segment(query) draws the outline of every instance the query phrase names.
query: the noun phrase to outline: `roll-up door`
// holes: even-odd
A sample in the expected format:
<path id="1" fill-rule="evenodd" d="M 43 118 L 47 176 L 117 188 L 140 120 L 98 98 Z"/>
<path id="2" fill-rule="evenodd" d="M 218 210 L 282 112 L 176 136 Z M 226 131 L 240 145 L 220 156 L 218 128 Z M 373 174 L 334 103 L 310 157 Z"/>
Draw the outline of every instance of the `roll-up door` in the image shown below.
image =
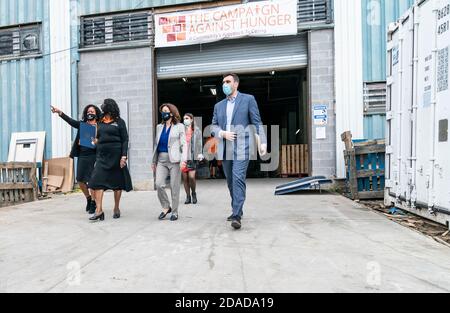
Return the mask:
<path id="1" fill-rule="evenodd" d="M 184 77 L 199 77 L 219 75 L 226 72 L 245 73 L 254 73 L 268 71 L 292 70 L 293 69 L 303 68 L 307 66 L 307 37 L 305 33 L 297 36 L 262 38 L 250 38 L 235 40 L 226 40 L 216 43 L 170 48 L 157 49 L 157 73 L 158 79 L 168 79 Z"/>

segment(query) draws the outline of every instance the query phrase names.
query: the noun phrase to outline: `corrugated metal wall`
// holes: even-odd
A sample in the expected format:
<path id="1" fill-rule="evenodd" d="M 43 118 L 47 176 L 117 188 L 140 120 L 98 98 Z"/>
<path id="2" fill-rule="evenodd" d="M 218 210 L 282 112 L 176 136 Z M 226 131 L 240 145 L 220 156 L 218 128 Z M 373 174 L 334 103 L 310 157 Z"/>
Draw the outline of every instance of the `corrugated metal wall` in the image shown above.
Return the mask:
<path id="1" fill-rule="evenodd" d="M 337 162 L 336 166 L 337 170 L 337 176 L 340 178 L 345 177 L 345 168 L 344 155 L 340 152 L 346 149 L 340 137 L 343 132 L 347 131 L 351 131 L 355 139 L 361 139 L 363 136 L 363 90 L 362 49 L 361 16 L 361 0 L 336 0 L 334 5 L 335 11 L 335 79 L 336 101 L 335 109 L 336 113 L 336 140 Z"/>
<path id="2" fill-rule="evenodd" d="M 48 0 L 50 8 L 50 25 L 51 45 L 50 43 L 51 53 L 50 59 L 51 65 L 51 103 L 59 108 L 68 115 L 72 117 L 71 94 L 71 55 L 70 51 L 71 45 L 71 39 L 70 0 Z M 52 157 L 55 158 L 69 156 L 71 147 L 71 127 L 57 115 L 53 115 L 52 120 Z"/>
<path id="3" fill-rule="evenodd" d="M 363 69 L 364 82 L 377 82 L 386 81 L 386 53 L 387 31 L 389 24 L 396 21 L 402 15 L 414 4 L 414 0 L 362 0 L 362 19 L 363 41 Z M 386 124 L 385 115 L 369 115 L 364 117 L 364 133 L 365 139 L 373 140 L 385 138 L 385 130 Z"/>
<path id="4" fill-rule="evenodd" d="M 204 0 L 202 1 L 188 0 L 79 0 L 79 7 L 78 11 L 80 15 L 86 15 L 118 11 L 127 10 L 131 10 L 143 8 L 158 7 L 163 6 L 176 5 L 189 3 L 204 2 L 208 2 Z"/>
<path id="5" fill-rule="evenodd" d="M 377 114 L 373 115 L 366 115 L 364 118 L 364 138 L 367 139 L 372 140 L 377 139 L 381 139 L 385 138 L 386 130 L 386 119 L 385 115 Z"/>
<path id="6" fill-rule="evenodd" d="M 10 136 L 12 132 L 41 131 L 47 131 L 45 156 L 51 156 L 51 119 L 49 107 L 50 103 L 50 65 L 49 56 L 33 59 L 23 59 L 12 61 L 0 61 L 0 161 L 6 161 L 9 148 Z M 42 22 L 43 53 L 47 54 L 50 50 L 49 21 L 49 11 L 48 0 L 0 0 L 0 27 L 24 23 Z"/>
<path id="7" fill-rule="evenodd" d="M 387 30 L 389 23 L 394 22 L 413 5 L 414 0 L 362 0 L 363 51 L 364 73 L 364 82 L 386 81 L 386 52 Z"/>

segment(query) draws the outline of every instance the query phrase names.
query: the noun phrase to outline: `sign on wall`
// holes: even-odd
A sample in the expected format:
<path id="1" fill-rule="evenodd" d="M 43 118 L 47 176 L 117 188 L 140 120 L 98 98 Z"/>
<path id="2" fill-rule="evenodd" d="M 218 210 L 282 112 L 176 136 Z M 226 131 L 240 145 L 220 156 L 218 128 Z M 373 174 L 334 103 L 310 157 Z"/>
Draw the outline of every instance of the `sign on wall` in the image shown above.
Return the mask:
<path id="1" fill-rule="evenodd" d="M 247 37 L 284 36 L 297 34 L 297 0 L 282 0 L 278 1 L 263 1 L 244 4 L 197 10 L 155 15 L 155 44 L 156 48 L 180 46 L 212 42 L 219 41 L 225 39 L 233 39 Z"/>
<path id="2" fill-rule="evenodd" d="M 316 126 L 326 126 L 328 122 L 328 106 L 326 105 L 314 105 L 314 114 L 313 112 L 314 124 Z"/>

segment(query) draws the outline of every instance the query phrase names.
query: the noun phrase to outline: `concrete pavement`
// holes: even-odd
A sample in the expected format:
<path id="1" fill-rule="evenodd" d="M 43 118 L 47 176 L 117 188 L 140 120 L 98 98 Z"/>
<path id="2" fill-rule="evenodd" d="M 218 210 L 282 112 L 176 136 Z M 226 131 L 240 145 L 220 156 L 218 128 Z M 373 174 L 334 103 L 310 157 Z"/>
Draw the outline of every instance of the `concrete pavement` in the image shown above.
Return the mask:
<path id="1" fill-rule="evenodd" d="M 230 213 L 230 202 L 224 181 L 201 181 L 198 188 L 199 206 L 180 206 L 180 221 L 174 222 L 157 220 L 160 210 L 155 192 L 136 192 L 123 195 L 122 220 L 112 220 L 112 194 L 106 194 L 106 222 L 90 223 L 84 209 L 85 201 L 81 193 L 0 210 L 0 292 L 450 292 L 450 249 L 420 234 L 403 227 L 338 195 L 328 194 L 312 194 L 277 197 L 273 196 L 274 188 L 285 180 L 250 180 L 242 231 L 234 231 L 225 220 Z"/>

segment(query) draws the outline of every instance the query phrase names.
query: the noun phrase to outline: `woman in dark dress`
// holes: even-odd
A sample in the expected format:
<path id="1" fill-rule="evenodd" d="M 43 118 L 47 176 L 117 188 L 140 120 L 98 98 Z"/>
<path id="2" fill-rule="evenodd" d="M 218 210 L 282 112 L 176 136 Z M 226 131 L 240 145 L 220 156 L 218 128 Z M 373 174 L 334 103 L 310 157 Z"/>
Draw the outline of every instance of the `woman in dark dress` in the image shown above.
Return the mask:
<path id="1" fill-rule="evenodd" d="M 120 201 L 123 189 L 128 192 L 133 189 L 130 175 L 127 166 L 129 137 L 126 125 L 123 119 L 121 119 L 119 107 L 115 101 L 107 98 L 101 108 L 103 112 L 103 117 L 101 121 L 98 125 L 96 142 L 97 146 L 97 155 L 95 167 L 89 182 L 89 187 L 94 190 L 97 207 L 96 214 L 90 218 L 91 221 L 104 220 L 103 203 L 104 190 L 113 190 L 115 203 L 114 212 L 114 219 L 120 218 Z"/>
<path id="2" fill-rule="evenodd" d="M 99 108 L 94 105 L 89 105 L 85 107 L 82 116 L 82 120 L 80 121 L 75 120 L 66 115 L 59 109 L 55 107 L 51 106 L 52 113 L 57 114 L 72 127 L 78 129 L 78 133 L 71 149 L 70 158 L 78 157 L 77 172 L 77 176 L 76 178 L 82 191 L 87 199 L 86 211 L 90 214 L 94 214 L 96 209 L 96 204 L 93 198 L 93 192 L 88 185 L 96 160 L 96 149 L 87 148 L 80 145 L 80 126 L 82 122 L 85 123 L 96 126 L 101 113 Z"/>

